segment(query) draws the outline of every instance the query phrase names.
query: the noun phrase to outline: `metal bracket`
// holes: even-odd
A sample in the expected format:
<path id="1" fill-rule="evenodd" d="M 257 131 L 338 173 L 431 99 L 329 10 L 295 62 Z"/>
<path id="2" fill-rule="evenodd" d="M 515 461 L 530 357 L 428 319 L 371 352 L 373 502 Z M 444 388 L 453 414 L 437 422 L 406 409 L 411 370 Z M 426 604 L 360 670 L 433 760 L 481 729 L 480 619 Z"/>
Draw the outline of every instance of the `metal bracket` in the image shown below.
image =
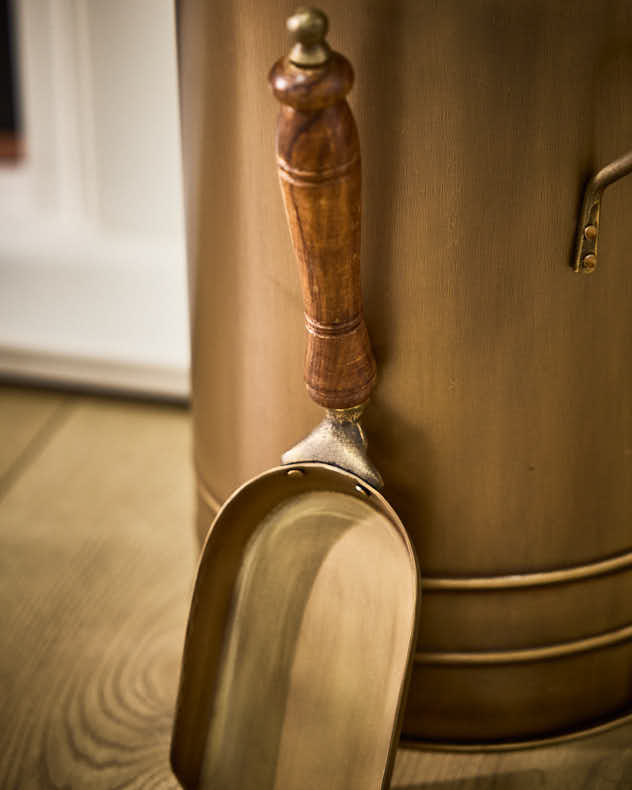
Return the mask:
<path id="1" fill-rule="evenodd" d="M 599 232 L 599 222 L 601 202 L 603 192 L 608 186 L 632 172 L 632 150 L 621 157 L 610 163 L 593 175 L 585 189 L 577 235 L 576 251 L 573 263 L 573 271 L 588 274 L 593 273 L 597 265 L 597 248 Z"/>
<path id="2" fill-rule="evenodd" d="M 282 455 L 282 465 L 306 462 L 320 462 L 336 466 L 354 474 L 378 490 L 383 487 L 382 476 L 367 456 L 367 441 L 359 420 L 365 405 L 338 410 L 328 409 L 322 422 L 303 440 Z"/>

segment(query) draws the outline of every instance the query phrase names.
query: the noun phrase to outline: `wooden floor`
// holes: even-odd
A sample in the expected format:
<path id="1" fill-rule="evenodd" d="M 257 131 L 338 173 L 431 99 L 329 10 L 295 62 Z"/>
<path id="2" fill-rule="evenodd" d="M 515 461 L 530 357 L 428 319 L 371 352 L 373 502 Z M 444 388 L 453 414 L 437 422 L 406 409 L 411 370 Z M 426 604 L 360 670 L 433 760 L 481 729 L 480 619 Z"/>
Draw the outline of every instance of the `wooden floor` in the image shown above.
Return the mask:
<path id="1" fill-rule="evenodd" d="M 0 780 L 0 788 L 176 788 L 168 763 L 168 747 L 181 648 L 195 559 L 192 504 L 193 494 L 188 413 L 182 408 L 6 387 L 0 389 Z M 612 790 L 632 787 L 632 726 L 553 748 L 508 753 L 471 755 L 399 751 L 393 787 L 410 790 L 526 790 Z"/>

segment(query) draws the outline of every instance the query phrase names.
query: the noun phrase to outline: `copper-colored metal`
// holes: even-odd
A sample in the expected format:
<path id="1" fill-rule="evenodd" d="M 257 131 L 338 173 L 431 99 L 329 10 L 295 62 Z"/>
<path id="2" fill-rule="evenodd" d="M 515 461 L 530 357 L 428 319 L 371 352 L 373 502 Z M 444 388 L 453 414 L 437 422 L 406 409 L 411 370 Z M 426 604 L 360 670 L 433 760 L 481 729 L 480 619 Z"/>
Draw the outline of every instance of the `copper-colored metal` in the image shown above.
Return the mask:
<path id="1" fill-rule="evenodd" d="M 632 410 L 632 322 L 632 274 L 629 233 L 632 182 L 628 177 L 607 192 L 600 229 L 600 272 L 569 284 L 582 187 L 594 163 L 613 161 L 632 141 L 632 66 L 622 31 L 632 29 L 632 5 L 626 0 L 576 0 L 570 13 L 554 0 L 539 2 L 536 13 L 525 3 L 373 0 L 369 14 L 363 0 L 347 0 L 343 8 L 331 6 L 332 25 L 359 76 L 351 97 L 364 157 L 362 235 L 364 314 L 381 374 L 363 419 L 374 461 L 386 480 L 385 494 L 400 516 L 423 561 L 424 603 L 418 651 L 455 653 L 509 651 L 573 642 L 632 623 Z M 261 91 L 263 74 L 278 53 L 277 5 L 269 0 L 184 0 L 183 9 L 198 15 L 183 54 L 200 58 L 196 79 L 182 81 L 190 206 L 199 217 L 193 243 L 193 433 L 200 490 L 198 530 L 205 535 L 214 514 L 213 499 L 223 503 L 239 483 L 276 464 L 281 453 L 319 421 L 319 410 L 304 396 L 301 374 L 303 305 L 266 134 L 275 123 L 276 107 Z M 414 665 L 403 732 L 408 739 L 474 746 L 537 742 L 625 716 L 632 708 L 630 688 L 631 641 L 582 653 L 523 663 L 479 665 Z M 215 141 L 196 162 L 197 139 Z"/>
<path id="2" fill-rule="evenodd" d="M 624 627 L 605 633 L 566 643 L 511 650 L 467 652 L 419 652 L 415 654 L 415 662 L 423 664 L 465 665 L 524 663 L 534 661 L 539 661 L 577 654 L 628 641 L 632 639 L 632 623 Z"/>
<path id="3" fill-rule="evenodd" d="M 284 466 L 267 471 L 237 490 L 219 512 L 208 535 L 200 559 L 187 630 L 172 743 L 172 766 L 184 788 L 237 788 L 255 790 L 325 786 L 334 790 L 363 790 L 367 787 L 388 789 L 397 743 L 415 639 L 420 590 L 415 554 L 400 520 L 379 492 L 352 475 L 323 464 L 303 464 L 289 469 Z"/>
<path id="4" fill-rule="evenodd" d="M 583 580 L 590 579 L 617 571 L 626 569 L 632 566 L 632 552 L 625 553 L 594 562 L 582 564 L 575 566 L 540 572 L 483 577 L 454 577 L 456 578 L 424 576 L 424 590 L 429 591 L 457 591 L 503 589 L 507 590 L 524 587 L 538 587 L 554 584 L 563 584 Z"/>
<path id="5" fill-rule="evenodd" d="M 558 733 L 547 737 L 518 740 L 507 739 L 502 741 L 491 742 L 449 743 L 451 742 L 427 741 L 403 737 L 400 743 L 405 748 L 441 752 L 463 753 L 519 751 L 567 743 L 603 734 L 619 727 L 632 723 L 632 712 L 628 712 L 602 722 L 581 728 Z"/>
<path id="6" fill-rule="evenodd" d="M 632 149 L 629 152 L 610 163 L 593 175 L 586 187 L 583 200 L 579 223 L 575 256 L 573 266 L 574 272 L 591 273 L 596 269 L 598 259 L 597 255 L 601 202 L 604 190 L 609 186 L 632 172 Z"/>
<path id="7" fill-rule="evenodd" d="M 299 8 L 287 21 L 287 29 L 297 40 L 289 55 L 289 60 L 294 64 L 301 67 L 315 67 L 324 64 L 329 58 L 331 51 L 325 39 L 328 29 L 328 20 L 324 13 L 318 9 L 312 8 Z"/>

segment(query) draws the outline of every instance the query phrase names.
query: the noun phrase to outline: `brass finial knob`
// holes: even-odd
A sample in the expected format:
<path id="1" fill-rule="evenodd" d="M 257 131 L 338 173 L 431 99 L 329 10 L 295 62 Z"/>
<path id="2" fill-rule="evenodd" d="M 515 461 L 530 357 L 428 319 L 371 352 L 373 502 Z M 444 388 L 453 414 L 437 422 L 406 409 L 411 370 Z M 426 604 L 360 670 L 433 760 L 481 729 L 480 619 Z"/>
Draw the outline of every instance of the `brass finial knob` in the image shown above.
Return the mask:
<path id="1" fill-rule="evenodd" d="M 328 60 L 331 50 L 325 39 L 329 28 L 327 16 L 319 9 L 308 7 L 300 7 L 287 21 L 287 28 L 295 41 L 289 55 L 289 60 L 295 65 L 306 68 L 320 66 Z"/>

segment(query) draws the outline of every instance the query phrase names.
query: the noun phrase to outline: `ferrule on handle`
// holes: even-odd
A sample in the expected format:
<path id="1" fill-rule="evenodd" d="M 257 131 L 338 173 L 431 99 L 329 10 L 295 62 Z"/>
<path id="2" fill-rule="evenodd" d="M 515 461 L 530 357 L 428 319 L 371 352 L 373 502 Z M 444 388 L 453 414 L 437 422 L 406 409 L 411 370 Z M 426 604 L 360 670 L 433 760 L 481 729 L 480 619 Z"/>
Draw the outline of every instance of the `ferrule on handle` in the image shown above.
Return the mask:
<path id="1" fill-rule="evenodd" d="M 282 193 L 293 245 L 299 265 L 303 297 L 307 338 L 305 361 L 305 381 L 309 394 L 316 403 L 331 409 L 344 409 L 360 405 L 366 401 L 375 383 L 376 368 L 363 315 L 360 276 L 361 171 L 359 141 L 355 123 L 345 97 L 353 85 L 353 72 L 350 64 L 343 56 L 330 50 L 324 39 L 327 29 L 326 16 L 315 9 L 303 9 L 288 20 L 288 27 L 297 39 L 290 55 L 279 60 L 272 68 L 269 78 L 273 93 L 282 104 L 277 129 L 277 159 Z"/>

